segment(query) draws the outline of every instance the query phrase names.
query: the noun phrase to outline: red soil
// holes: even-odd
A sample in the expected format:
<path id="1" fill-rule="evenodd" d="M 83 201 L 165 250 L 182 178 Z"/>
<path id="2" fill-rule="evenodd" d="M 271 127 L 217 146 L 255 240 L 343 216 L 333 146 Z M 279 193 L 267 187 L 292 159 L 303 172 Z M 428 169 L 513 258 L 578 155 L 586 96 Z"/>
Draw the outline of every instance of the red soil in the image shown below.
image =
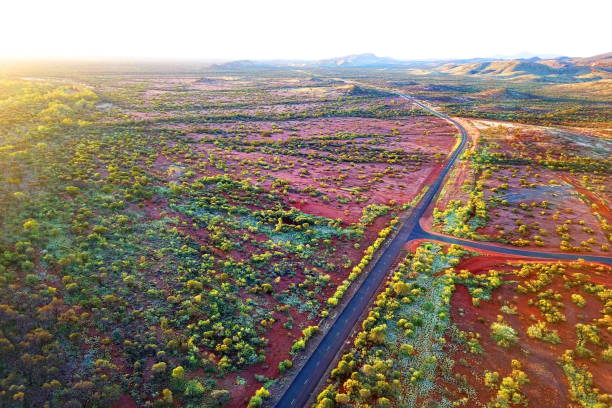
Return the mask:
<path id="1" fill-rule="evenodd" d="M 307 213 L 342 220 L 347 224 L 357 222 L 368 203 L 387 204 L 393 199 L 399 205 L 409 202 L 438 175 L 444 158 L 455 144 L 456 129 L 445 121 L 430 117 L 411 117 L 395 119 L 381 119 L 346 117 L 285 121 L 228 121 L 220 123 L 180 123 L 160 124 L 150 121 L 150 129 L 174 129 L 188 132 L 185 138 L 195 142 L 185 152 L 176 142 L 168 142 L 163 152 L 159 149 L 151 173 L 161 186 L 173 181 L 181 184 L 185 171 L 191 170 L 196 174 L 189 179 L 226 173 L 240 179 L 246 179 L 283 198 L 284 202 Z M 129 112 L 133 117 L 145 120 L 223 113 L 253 114 L 263 110 L 267 112 L 296 112 L 324 108 L 327 102 L 314 100 L 299 104 L 276 104 L 292 95 L 287 91 L 265 93 L 270 99 L 266 105 L 256 105 L 238 93 L 214 91 L 242 89 L 249 82 L 239 78 L 215 78 L 201 81 L 197 77 L 169 78 L 162 80 L 148 77 L 150 91 L 140 93 L 142 104 Z M 224 150 L 208 141 L 212 138 L 238 136 L 246 141 L 280 141 L 298 137 L 306 139 L 334 135 L 339 133 L 387 135 L 381 142 L 373 137 L 353 139 L 357 146 L 371 146 L 385 150 L 400 149 L 426 159 L 419 163 L 414 160 L 395 163 L 362 163 L 336 162 L 306 156 L 314 151 L 302 150 L 303 156 Z M 308 315 L 290 308 L 289 314 L 295 321 L 290 331 L 282 327 L 289 317 L 275 309 L 280 304 L 269 295 L 263 295 L 262 307 L 271 312 L 276 321 L 261 334 L 268 339 L 265 362 L 244 368 L 219 380 L 217 387 L 230 390 L 232 394 L 231 406 L 245 406 L 252 395 L 262 384 L 255 379 L 256 373 L 271 378 L 279 378 L 278 363 L 290 357 L 289 350 L 305 326 L 318 323 L 318 315 L 309 320 Z M 175 225 L 178 231 L 222 259 L 240 260 L 259 251 L 255 246 L 244 245 L 237 251 L 222 252 L 211 246 L 208 231 L 193 226 L 193 219 L 168 209 L 168 203 L 156 197 L 131 210 L 142 211 L 149 219 L 159 219 L 165 216 L 178 219 Z M 386 226 L 392 215 L 387 213 L 368 226 L 358 248 L 354 248 L 353 243 L 340 239 L 333 243 L 336 257 L 329 258 L 337 265 L 330 274 L 330 284 L 315 297 L 321 302 L 325 301 L 363 255 L 363 250 L 375 240 L 379 231 Z M 204 105 L 218 104 L 199 111 L 180 110 L 180 106 L 150 111 L 159 104 L 163 107 L 169 93 L 178 86 L 187 86 L 195 92 L 186 92 L 182 104 L 194 102 Z M 276 293 L 294 288 L 306 279 L 302 269 L 293 277 L 285 276 L 273 284 Z M 410 103 L 398 98 L 387 98 L 374 102 L 404 109 L 412 107 Z M 290 188 L 286 196 L 282 191 L 272 190 L 272 183 L 278 179 L 288 180 Z M 359 101 L 347 103 L 347 108 L 371 108 L 370 103 Z M 303 189 L 316 188 L 322 195 L 314 198 Z M 339 258 L 345 256 L 353 263 L 348 267 L 341 266 Z M 127 408 L 133 401 L 126 395 L 119 402 Z M 243 386 L 235 384 L 238 375 L 247 381 Z M 215 168 L 214 160 L 224 163 L 225 169 Z M 318 153 L 333 156 L 334 152 L 321 149 Z M 362 188 L 358 195 L 351 195 L 351 189 Z M 160 279 L 155 282 L 163 289 L 166 283 Z M 230 109 L 218 108 L 226 104 L 236 104 Z M 316 269 L 300 260 L 303 268 Z M 277 81 L 265 79 L 269 87 Z M 294 83 L 308 86 L 308 81 L 299 81 Z M 339 90 L 329 89 L 330 96 Z M 196 371 L 190 373 L 190 377 L 200 374 Z M 239 107 L 244 101 L 252 104 Z M 329 201 L 322 200 L 323 195 L 329 197 Z M 341 203 L 347 198 L 351 198 L 351 202 Z M 251 238 L 264 239 L 251 234 Z M 288 256 L 289 261 L 298 262 Z M 248 233 L 241 230 L 237 234 Z"/>
<path id="2" fill-rule="evenodd" d="M 485 180 L 485 200 L 494 194 L 490 189 L 499 188 L 504 182 L 509 185 L 508 191 L 500 190 L 497 195 L 508 200 L 512 206 L 489 206 L 488 211 L 490 218 L 486 226 L 476 232 L 491 239 L 504 238 L 511 241 L 525 238 L 531 242 L 525 248 L 552 251 L 560 251 L 561 236 L 554 230 L 566 220 L 573 222 L 569 226 L 570 244 L 580 248 L 578 252 L 608 253 L 601 246 L 608 243 L 607 233 L 601 229 L 600 221 L 593 215 L 593 209 L 610 221 L 609 194 L 607 186 L 602 192 L 590 191 L 580 185 L 576 176 L 566 172 L 526 166 L 503 166 L 498 170 L 494 171 L 492 177 Z M 532 152 L 528 157 L 547 154 L 556 155 L 567 152 L 588 153 L 580 140 L 574 143 L 553 134 L 551 130 L 544 128 L 489 121 L 463 120 L 473 141 L 482 137 L 480 132 L 487 132 L 487 140 L 497 143 L 496 151 L 513 155 L 520 151 Z M 441 196 L 436 204 L 436 208 L 443 209 L 450 199 L 467 201 L 468 193 L 462 189 L 464 181 L 472 176 L 467 162 L 459 162 L 448 181 Z M 528 210 L 517 208 L 522 203 L 529 205 L 533 202 L 539 203 L 544 200 L 550 203 L 549 210 L 538 207 Z M 489 129 L 500 124 L 509 129 L 491 136 Z M 517 232 L 519 222 L 525 223 L 529 229 L 523 233 Z M 433 225 L 430 211 L 423 223 L 425 227 Z M 537 235 L 541 237 L 543 246 L 535 245 L 533 237 Z M 580 247 L 581 243 L 590 239 L 596 240 L 587 247 Z M 553 220 L 553 214 L 559 210 L 558 220 Z M 582 227 L 590 227 L 594 232 L 585 232 Z M 604 185 L 606 176 L 597 176 Z M 577 193 L 585 194 L 586 200 L 579 197 Z M 556 180 L 558 184 L 551 184 L 550 180 Z M 577 221 L 583 221 L 584 225 L 579 225 Z"/>
<path id="3" fill-rule="evenodd" d="M 464 286 L 458 285 L 453 295 L 451 303 L 451 318 L 459 329 L 478 333 L 485 354 L 477 355 L 455 351 L 454 356 L 456 361 L 462 361 L 467 364 L 457 364 L 453 371 L 467 378 L 471 387 L 475 389 L 480 402 L 485 404 L 492 395 L 491 391 L 485 387 L 482 378 L 484 370 L 497 371 L 503 376 L 508 375 L 511 370 L 511 359 L 519 360 L 530 381 L 522 390 L 532 404 L 537 401 L 539 406 L 553 408 L 567 405 L 569 401 L 567 380 L 557 361 L 564 350 L 574 348 L 576 340 L 574 325 L 578 323 L 587 323 L 601 316 L 602 303 L 594 296 L 577 289 L 564 289 L 564 279 L 556 277 L 552 284 L 545 287 L 563 294 L 564 307 L 562 311 L 567 318 L 566 322 L 550 323 L 549 327 L 558 331 L 563 343 L 554 345 L 530 338 L 526 334 L 527 327 L 534 323 L 530 316 L 535 315 L 540 320 L 544 320 L 542 314 L 536 306 L 529 306 L 528 299 L 536 297 L 532 294 L 520 294 L 514 290 L 515 284 L 503 285 L 493 292 L 491 300 L 481 302 L 478 307 L 472 305 L 470 294 Z M 518 313 L 514 315 L 504 314 L 505 321 L 518 331 L 520 340 L 518 345 L 507 348 L 503 348 L 495 343 L 490 334 L 490 326 L 501 313 L 500 307 L 505 304 L 511 304 L 517 308 Z M 500 256 L 478 256 L 465 261 L 456 267 L 457 270 L 467 269 L 474 273 L 484 272 L 490 269 L 506 270 L 510 269 Z M 606 366 L 598 356 L 598 362 L 593 362 L 587 359 L 576 359 L 580 364 L 585 364 L 593 375 L 595 384 L 604 392 L 610 392 L 605 387 L 611 383 L 612 377 Z M 608 287 L 612 281 L 609 268 L 606 273 L 597 272 L 593 267 L 587 267 L 595 281 L 603 280 Z M 571 302 L 569 294 L 579 292 L 587 301 L 585 308 L 579 308 Z M 609 342 L 611 336 L 601 331 L 602 340 Z M 513 276 L 508 276 L 505 280 L 524 280 Z M 566 274 L 571 273 L 574 268 L 568 267 Z M 542 399 L 541 395 L 546 395 L 547 399 Z"/>
<path id="4" fill-rule="evenodd" d="M 134 400 L 133 401 L 132 397 L 126 394 L 121 394 L 118 401 L 117 402 L 113 404 L 113 408 L 137 408 L 138 406 Z"/>
<path id="5" fill-rule="evenodd" d="M 292 316 L 295 322 L 292 329 L 288 331 L 282 325 L 287 321 L 288 317 L 283 313 L 275 312 L 274 317 L 277 321 L 272 325 L 268 331 L 268 345 L 265 350 L 266 362 L 247 367 L 239 372 L 230 374 L 219 380 L 218 387 L 222 389 L 227 389 L 232 391 L 232 397 L 229 403 L 232 406 L 246 406 L 249 400 L 256 390 L 263 386 L 255 378 L 256 374 L 263 375 L 269 378 L 278 378 L 281 374 L 278 368 L 278 364 L 283 361 L 292 357 L 289 352 L 293 343 L 302 336 L 301 330 L 308 325 L 303 323 L 301 325 L 297 322 L 305 321 L 304 316 L 302 316 L 294 310 L 290 310 L 290 316 Z M 236 384 L 237 376 L 246 380 L 246 384 L 241 386 Z"/>

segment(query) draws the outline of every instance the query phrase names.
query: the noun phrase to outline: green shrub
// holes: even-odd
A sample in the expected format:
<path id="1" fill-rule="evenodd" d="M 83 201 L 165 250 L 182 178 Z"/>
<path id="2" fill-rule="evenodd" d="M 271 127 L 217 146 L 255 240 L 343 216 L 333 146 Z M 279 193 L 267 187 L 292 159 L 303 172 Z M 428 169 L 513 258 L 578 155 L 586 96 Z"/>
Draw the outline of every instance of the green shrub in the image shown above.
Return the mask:
<path id="1" fill-rule="evenodd" d="M 402 344 L 400 347 L 400 351 L 403 355 L 410 356 L 408 355 L 413 355 L 415 351 L 414 346 L 409 344 Z"/>
<path id="2" fill-rule="evenodd" d="M 604 350 L 602 352 L 602 357 L 604 361 L 608 363 L 612 363 L 612 345 L 608 345 L 608 347 Z"/>
<path id="3" fill-rule="evenodd" d="M 185 371 L 183 367 L 181 366 L 176 366 L 172 371 L 172 377 L 176 379 L 181 380 L 183 379 L 185 375 Z"/>
<path id="4" fill-rule="evenodd" d="M 167 367 L 167 364 L 164 362 L 160 362 L 152 365 L 151 370 L 153 373 L 160 374 L 166 371 Z"/>
<path id="5" fill-rule="evenodd" d="M 255 408 L 260 407 L 263 403 L 263 402 L 262 398 L 255 395 L 256 396 L 251 397 L 251 398 L 248 403 L 247 408 Z"/>
<path id="6" fill-rule="evenodd" d="M 293 364 L 291 360 L 284 360 L 278 364 L 279 371 L 282 373 L 284 373 L 287 369 L 291 368 Z"/>
<path id="7" fill-rule="evenodd" d="M 227 390 L 222 389 L 220 390 L 215 390 L 211 391 L 210 395 L 216 406 L 220 406 L 224 405 L 228 402 L 229 402 L 231 395 L 229 391 Z"/>
<path id="8" fill-rule="evenodd" d="M 190 397 L 200 397 L 204 394 L 205 390 L 204 386 L 198 381 L 196 380 L 192 380 L 188 381 L 185 387 L 184 394 L 185 396 Z"/>
<path id="9" fill-rule="evenodd" d="M 579 294 L 572 294 L 571 297 L 572 302 L 578 306 L 579 307 L 583 307 L 586 305 L 586 301 L 583 296 L 582 296 Z"/>
<path id="10" fill-rule="evenodd" d="M 295 353 L 305 348 L 305 341 L 302 339 L 297 339 L 293 344 L 291 348 L 291 352 L 294 353 Z"/>
<path id="11" fill-rule="evenodd" d="M 247 407 L 250 408 L 255 408 L 259 407 L 263 404 L 263 400 L 267 398 L 269 398 L 270 394 L 268 390 L 264 387 L 262 387 L 256 391 L 254 396 L 250 399 Z"/>
<path id="12" fill-rule="evenodd" d="M 527 335 L 531 338 L 535 338 L 547 342 L 554 344 L 559 344 L 561 341 L 559 336 L 556 330 L 552 330 L 548 328 L 546 322 L 540 321 L 532 325 L 527 328 Z"/>
<path id="13" fill-rule="evenodd" d="M 518 338 L 517 331 L 513 328 L 504 322 L 503 319 L 498 319 L 498 321 L 493 323 L 490 327 L 491 331 L 491 337 L 495 340 L 497 344 L 503 347 L 509 347 L 518 342 Z"/>

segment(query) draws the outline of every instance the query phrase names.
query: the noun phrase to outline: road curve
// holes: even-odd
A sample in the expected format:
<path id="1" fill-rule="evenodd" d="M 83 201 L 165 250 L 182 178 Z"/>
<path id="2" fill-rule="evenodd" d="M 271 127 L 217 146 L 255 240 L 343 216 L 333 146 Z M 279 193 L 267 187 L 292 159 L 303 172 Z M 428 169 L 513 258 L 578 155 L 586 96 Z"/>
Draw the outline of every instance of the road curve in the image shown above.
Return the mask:
<path id="1" fill-rule="evenodd" d="M 408 216 L 402 218 L 400 229 L 378 259 L 361 285 L 340 313 L 324 337 L 274 407 L 282 408 L 304 407 L 323 376 L 348 337 L 379 287 L 386 277 L 392 265 L 406 242 L 416 239 L 430 239 L 511 255 L 543 259 L 574 260 L 581 258 L 591 262 L 597 262 L 612 265 L 612 257 L 553 253 L 498 247 L 493 244 L 470 241 L 427 232 L 422 229 L 419 222 L 439 191 L 447 175 L 466 146 L 468 137 L 466 129 L 459 123 L 446 115 L 438 112 L 407 94 L 395 93 L 401 97 L 411 101 L 433 115 L 452 123 L 460 132 L 460 142 L 437 178 Z"/>
<path id="2" fill-rule="evenodd" d="M 460 131 L 461 141 L 436 179 L 410 214 L 402 219 L 401 226 L 398 232 L 386 248 L 361 285 L 339 315 L 327 333 L 275 406 L 280 408 L 295 407 L 303 407 L 306 403 L 322 377 L 356 324 L 372 297 L 386 277 L 389 270 L 404 244 L 413 238 L 413 231 L 419 224 L 420 219 L 433 200 L 442 185 L 444 179 L 463 150 L 467 142 L 467 131 L 455 121 L 435 111 L 407 95 L 399 94 L 401 96 L 412 101 L 434 115 L 449 121 L 455 125 Z"/>
<path id="3" fill-rule="evenodd" d="M 426 231 L 418 224 L 413 228 L 412 233 L 409 239 L 429 239 L 448 243 L 457 244 L 464 246 L 508 255 L 533 258 L 571 261 L 581 259 L 587 261 L 612 265 L 612 257 L 583 254 L 576 254 L 525 250 L 517 248 L 510 248 L 498 246 L 492 243 L 472 241 L 438 234 Z M 408 95 L 402 94 L 397 94 L 411 101 L 432 114 L 448 121 L 455 125 L 461 131 L 462 142 L 465 142 L 467 138 L 467 131 L 462 125 L 453 119 L 445 115 L 434 110 L 428 106 Z M 464 143 L 457 148 L 463 150 Z"/>
<path id="4" fill-rule="evenodd" d="M 445 242 L 445 243 L 458 244 L 465 247 L 478 249 L 508 255 L 521 257 L 545 259 L 571 261 L 582 259 L 588 262 L 607 264 L 612 266 L 612 257 L 593 255 L 564 253 L 546 252 L 526 250 L 515 248 L 500 247 L 492 243 L 467 240 L 428 232 L 418 226 L 413 231 L 411 239 L 422 239 Z"/>

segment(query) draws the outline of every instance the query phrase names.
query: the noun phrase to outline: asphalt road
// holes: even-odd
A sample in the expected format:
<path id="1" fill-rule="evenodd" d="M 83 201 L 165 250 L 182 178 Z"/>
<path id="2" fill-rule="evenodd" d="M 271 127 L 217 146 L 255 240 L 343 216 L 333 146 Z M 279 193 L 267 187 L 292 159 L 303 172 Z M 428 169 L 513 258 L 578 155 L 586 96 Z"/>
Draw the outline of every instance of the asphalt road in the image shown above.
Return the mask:
<path id="1" fill-rule="evenodd" d="M 424 239 L 462 245 L 462 246 L 509 255 L 550 260 L 560 260 L 569 261 L 581 259 L 590 262 L 600 263 L 612 265 L 612 257 L 580 254 L 558 253 L 525 250 L 514 248 L 501 247 L 492 243 L 471 241 L 458 238 L 441 235 L 425 231 L 418 225 L 413 231 L 411 239 Z"/>
<path id="2" fill-rule="evenodd" d="M 426 105 L 405 94 L 397 94 L 418 105 L 430 113 L 450 122 L 459 129 L 461 141 L 439 175 L 410 214 L 402 220 L 400 230 L 386 248 L 361 285 L 337 318 L 316 349 L 315 349 L 276 405 L 277 408 L 304 407 L 320 380 L 351 333 L 374 294 L 385 279 L 394 261 L 398 256 L 405 243 L 414 239 L 429 239 L 458 244 L 505 254 L 546 259 L 574 260 L 580 258 L 590 261 L 612 264 L 612 258 L 605 257 L 541 252 L 499 247 L 491 244 L 469 241 L 426 232 L 420 227 L 419 222 L 439 191 L 445 178 L 464 149 L 468 138 L 467 131 L 455 120 L 430 108 Z"/>

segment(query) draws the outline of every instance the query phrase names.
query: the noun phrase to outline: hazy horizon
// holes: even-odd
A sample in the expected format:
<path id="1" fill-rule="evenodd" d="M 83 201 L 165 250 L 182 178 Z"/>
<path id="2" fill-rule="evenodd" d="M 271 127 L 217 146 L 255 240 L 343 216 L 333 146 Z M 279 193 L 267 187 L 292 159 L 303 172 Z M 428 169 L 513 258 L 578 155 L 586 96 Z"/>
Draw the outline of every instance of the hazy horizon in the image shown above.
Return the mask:
<path id="1" fill-rule="evenodd" d="M 32 56 L 20 57 L 6 57 L 0 56 L 0 61 L 17 62 L 51 62 L 55 61 L 72 62 L 107 62 L 118 63 L 120 62 L 131 63 L 221 63 L 235 61 L 249 61 L 272 62 L 276 61 L 309 62 L 359 55 L 373 54 L 377 57 L 384 58 L 392 58 L 400 61 L 404 61 L 408 62 L 413 61 L 443 61 L 480 59 L 525 59 L 537 57 L 541 59 L 551 59 L 565 57 L 575 58 L 584 57 L 589 57 L 602 54 L 606 54 L 610 51 L 592 55 L 568 55 L 541 53 L 536 54 L 527 51 L 510 55 L 499 54 L 495 55 L 477 55 L 469 57 L 443 58 L 398 58 L 388 55 L 382 55 L 364 50 L 363 52 L 348 54 L 347 53 L 317 58 L 250 58 L 178 57 L 150 56 L 65 56 L 55 57 L 51 56 L 41 57 Z"/>
<path id="2" fill-rule="evenodd" d="M 316 0 L 303 4 L 290 4 L 276 0 L 260 4 L 237 0 L 208 4 L 191 1 L 178 1 L 169 6 L 143 1 L 123 2 L 117 0 L 85 3 L 72 0 L 42 3 L 30 0 L 5 5 L 5 15 L 9 17 L 0 28 L 0 33 L 5 40 L 0 45 L 0 58 L 13 60 L 34 59 L 42 60 L 57 59 L 130 59 L 220 61 L 243 59 L 268 60 L 274 59 L 313 60 L 365 53 L 403 60 L 464 59 L 481 57 L 490 58 L 521 53 L 583 57 L 609 52 L 608 18 L 612 7 L 604 1 L 586 0 L 578 9 L 574 5 L 548 1 L 536 2 L 518 0 L 508 7 L 484 1 L 403 4 L 384 0 L 373 6 L 370 2 L 352 1 L 327 2 Z"/>

